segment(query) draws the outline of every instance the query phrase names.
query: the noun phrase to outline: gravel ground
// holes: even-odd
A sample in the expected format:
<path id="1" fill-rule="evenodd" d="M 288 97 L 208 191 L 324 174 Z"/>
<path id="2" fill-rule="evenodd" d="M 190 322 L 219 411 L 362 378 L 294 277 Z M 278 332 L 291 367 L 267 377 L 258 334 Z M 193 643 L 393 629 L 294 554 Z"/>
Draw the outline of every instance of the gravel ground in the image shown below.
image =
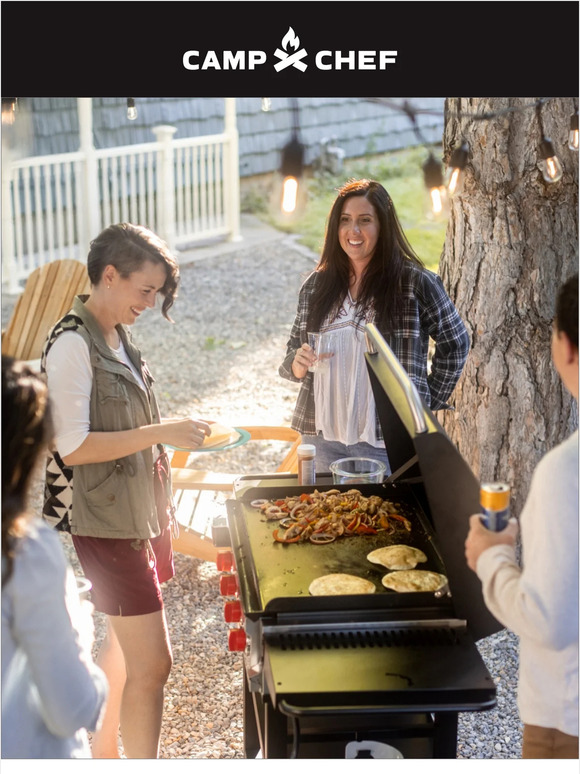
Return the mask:
<path id="1" fill-rule="evenodd" d="M 157 312 L 147 313 L 132 330 L 157 381 L 157 392 L 164 416 L 196 415 L 236 426 L 247 424 L 289 424 L 298 388 L 277 375 L 295 311 L 301 277 L 314 266 L 314 257 L 286 236 L 272 234 L 268 241 L 252 245 L 241 244 L 198 261 L 194 250 L 181 256 L 182 279 L 179 298 L 171 311 L 175 324 L 170 326 Z M 176 554 L 176 577 L 164 585 L 164 595 L 175 662 L 167 687 L 160 753 L 163 759 L 243 759 L 242 678 L 242 655 L 227 651 L 227 625 L 224 620 L 215 564 Z M 509 632 L 503 631 L 477 644 L 497 687 L 497 707 L 489 712 L 460 714 L 458 736 L 458 758 L 505 759 L 521 757 L 521 727 L 515 703 L 518 662 L 518 640 Z M 237 473 L 274 472 L 287 446 L 279 442 L 250 443 L 228 452 L 194 455 L 189 464 Z M 15 299 L 3 298 L 2 319 L 5 324 Z M 97 647 L 103 635 L 103 617 L 95 613 Z M 79 567 L 67 536 L 62 541 L 73 566 Z M 37 483 L 33 503 L 38 505 L 40 488 Z"/>

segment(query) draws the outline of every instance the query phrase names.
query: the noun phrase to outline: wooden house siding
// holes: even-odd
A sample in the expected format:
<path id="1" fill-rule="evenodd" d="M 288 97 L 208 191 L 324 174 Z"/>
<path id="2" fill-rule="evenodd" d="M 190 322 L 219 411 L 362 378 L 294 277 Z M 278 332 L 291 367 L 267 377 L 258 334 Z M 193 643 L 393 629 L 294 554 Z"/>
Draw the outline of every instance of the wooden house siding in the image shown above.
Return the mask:
<path id="1" fill-rule="evenodd" d="M 336 144 L 344 149 L 346 159 L 418 145 L 419 141 L 409 119 L 403 112 L 359 98 L 310 98 L 298 98 L 300 137 L 305 146 L 305 163 L 310 164 L 318 157 L 321 140 L 336 137 Z M 96 96 L 93 100 L 93 124 L 94 144 L 97 149 L 151 142 L 153 127 L 163 124 L 176 127 L 175 139 L 222 133 L 224 124 L 224 98 L 135 98 L 139 117 L 134 121 L 127 120 L 125 100 Z M 262 111 L 260 98 L 236 97 L 237 126 L 239 137 L 240 178 L 267 173 L 277 170 L 281 150 L 290 137 L 293 124 L 292 101 L 286 98 L 273 98 L 270 112 Z M 77 151 L 79 147 L 77 104 L 76 98 L 30 98 L 21 100 L 20 113 L 28 125 L 27 140 L 19 150 L 20 155 L 39 156 Z M 415 109 L 433 111 L 433 114 L 417 113 L 417 124 L 425 141 L 436 144 L 442 139 L 444 98 L 410 98 Z"/>

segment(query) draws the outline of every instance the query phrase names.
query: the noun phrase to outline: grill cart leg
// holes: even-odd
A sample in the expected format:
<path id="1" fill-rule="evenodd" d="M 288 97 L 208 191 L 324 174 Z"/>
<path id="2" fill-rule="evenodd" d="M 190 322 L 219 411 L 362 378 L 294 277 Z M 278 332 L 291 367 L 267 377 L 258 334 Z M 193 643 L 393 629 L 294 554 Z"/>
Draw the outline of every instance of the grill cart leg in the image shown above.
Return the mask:
<path id="1" fill-rule="evenodd" d="M 251 693 L 248 687 L 247 677 L 244 670 L 243 683 L 244 687 L 243 696 L 244 739 L 244 753 L 246 758 L 256 758 L 259 752 L 264 749 L 264 745 L 262 736 L 263 716 L 263 708 L 261 713 L 258 705 L 260 698 L 256 693 Z"/>
<path id="2" fill-rule="evenodd" d="M 434 714 L 434 723 L 433 758 L 456 758 L 457 754 L 457 743 L 458 713 L 454 712 L 440 712 Z"/>
<path id="3" fill-rule="evenodd" d="M 265 732 L 265 743 L 264 758 L 287 758 L 287 741 L 288 737 L 287 722 L 286 716 L 275 710 L 269 702 L 264 702 Z"/>

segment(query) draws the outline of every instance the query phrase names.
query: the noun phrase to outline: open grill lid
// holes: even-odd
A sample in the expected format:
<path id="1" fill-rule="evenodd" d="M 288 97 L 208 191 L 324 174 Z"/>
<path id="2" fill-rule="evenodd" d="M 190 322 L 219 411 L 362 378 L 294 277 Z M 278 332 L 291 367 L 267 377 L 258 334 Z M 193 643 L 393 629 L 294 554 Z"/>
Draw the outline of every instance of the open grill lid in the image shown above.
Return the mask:
<path id="1" fill-rule="evenodd" d="M 457 615 L 465 619 L 474 638 L 479 639 L 490 635 L 504 628 L 491 614 L 485 604 L 479 579 L 466 563 L 464 545 L 469 526 L 469 516 L 479 511 L 479 482 L 453 443 L 420 396 L 415 386 L 374 324 L 369 324 L 365 327 L 367 344 L 366 361 L 387 452 L 393 472 L 387 481 L 412 479 L 424 489 L 441 554 L 444 561 Z"/>

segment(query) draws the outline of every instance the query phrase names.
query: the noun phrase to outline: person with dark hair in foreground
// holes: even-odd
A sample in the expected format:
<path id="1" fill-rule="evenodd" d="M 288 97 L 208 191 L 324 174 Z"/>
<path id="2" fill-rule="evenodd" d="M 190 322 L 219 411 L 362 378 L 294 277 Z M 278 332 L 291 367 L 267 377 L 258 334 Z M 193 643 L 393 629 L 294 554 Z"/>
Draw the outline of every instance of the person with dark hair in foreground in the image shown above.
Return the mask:
<path id="1" fill-rule="evenodd" d="M 91 757 L 87 733 L 99 727 L 109 689 L 104 673 L 93 663 L 91 655 L 94 633 L 91 603 L 80 600 L 75 579 L 57 534 L 28 510 L 28 496 L 32 475 L 50 439 L 52 430 L 45 381 L 24 364 L 2 355 L 2 650 L 1 654 L 2 684 L 2 759 L 54 759 Z"/>
<path id="2" fill-rule="evenodd" d="M 501 532 L 488 531 L 481 522 L 479 514 L 472 515 L 465 547 L 467 562 L 482 581 L 485 601 L 493 615 L 520 638 L 520 663 L 518 693 L 518 709 L 524 726 L 522 758 L 578 758 L 578 478 L 578 429 L 572 435 L 544 456 L 534 472 L 528 496 L 520 517 L 523 569 L 517 564 L 515 549 L 517 527 L 514 520 Z M 578 400 L 578 275 L 574 275 L 561 287 L 557 300 L 552 335 L 552 359 L 565 387 Z"/>

